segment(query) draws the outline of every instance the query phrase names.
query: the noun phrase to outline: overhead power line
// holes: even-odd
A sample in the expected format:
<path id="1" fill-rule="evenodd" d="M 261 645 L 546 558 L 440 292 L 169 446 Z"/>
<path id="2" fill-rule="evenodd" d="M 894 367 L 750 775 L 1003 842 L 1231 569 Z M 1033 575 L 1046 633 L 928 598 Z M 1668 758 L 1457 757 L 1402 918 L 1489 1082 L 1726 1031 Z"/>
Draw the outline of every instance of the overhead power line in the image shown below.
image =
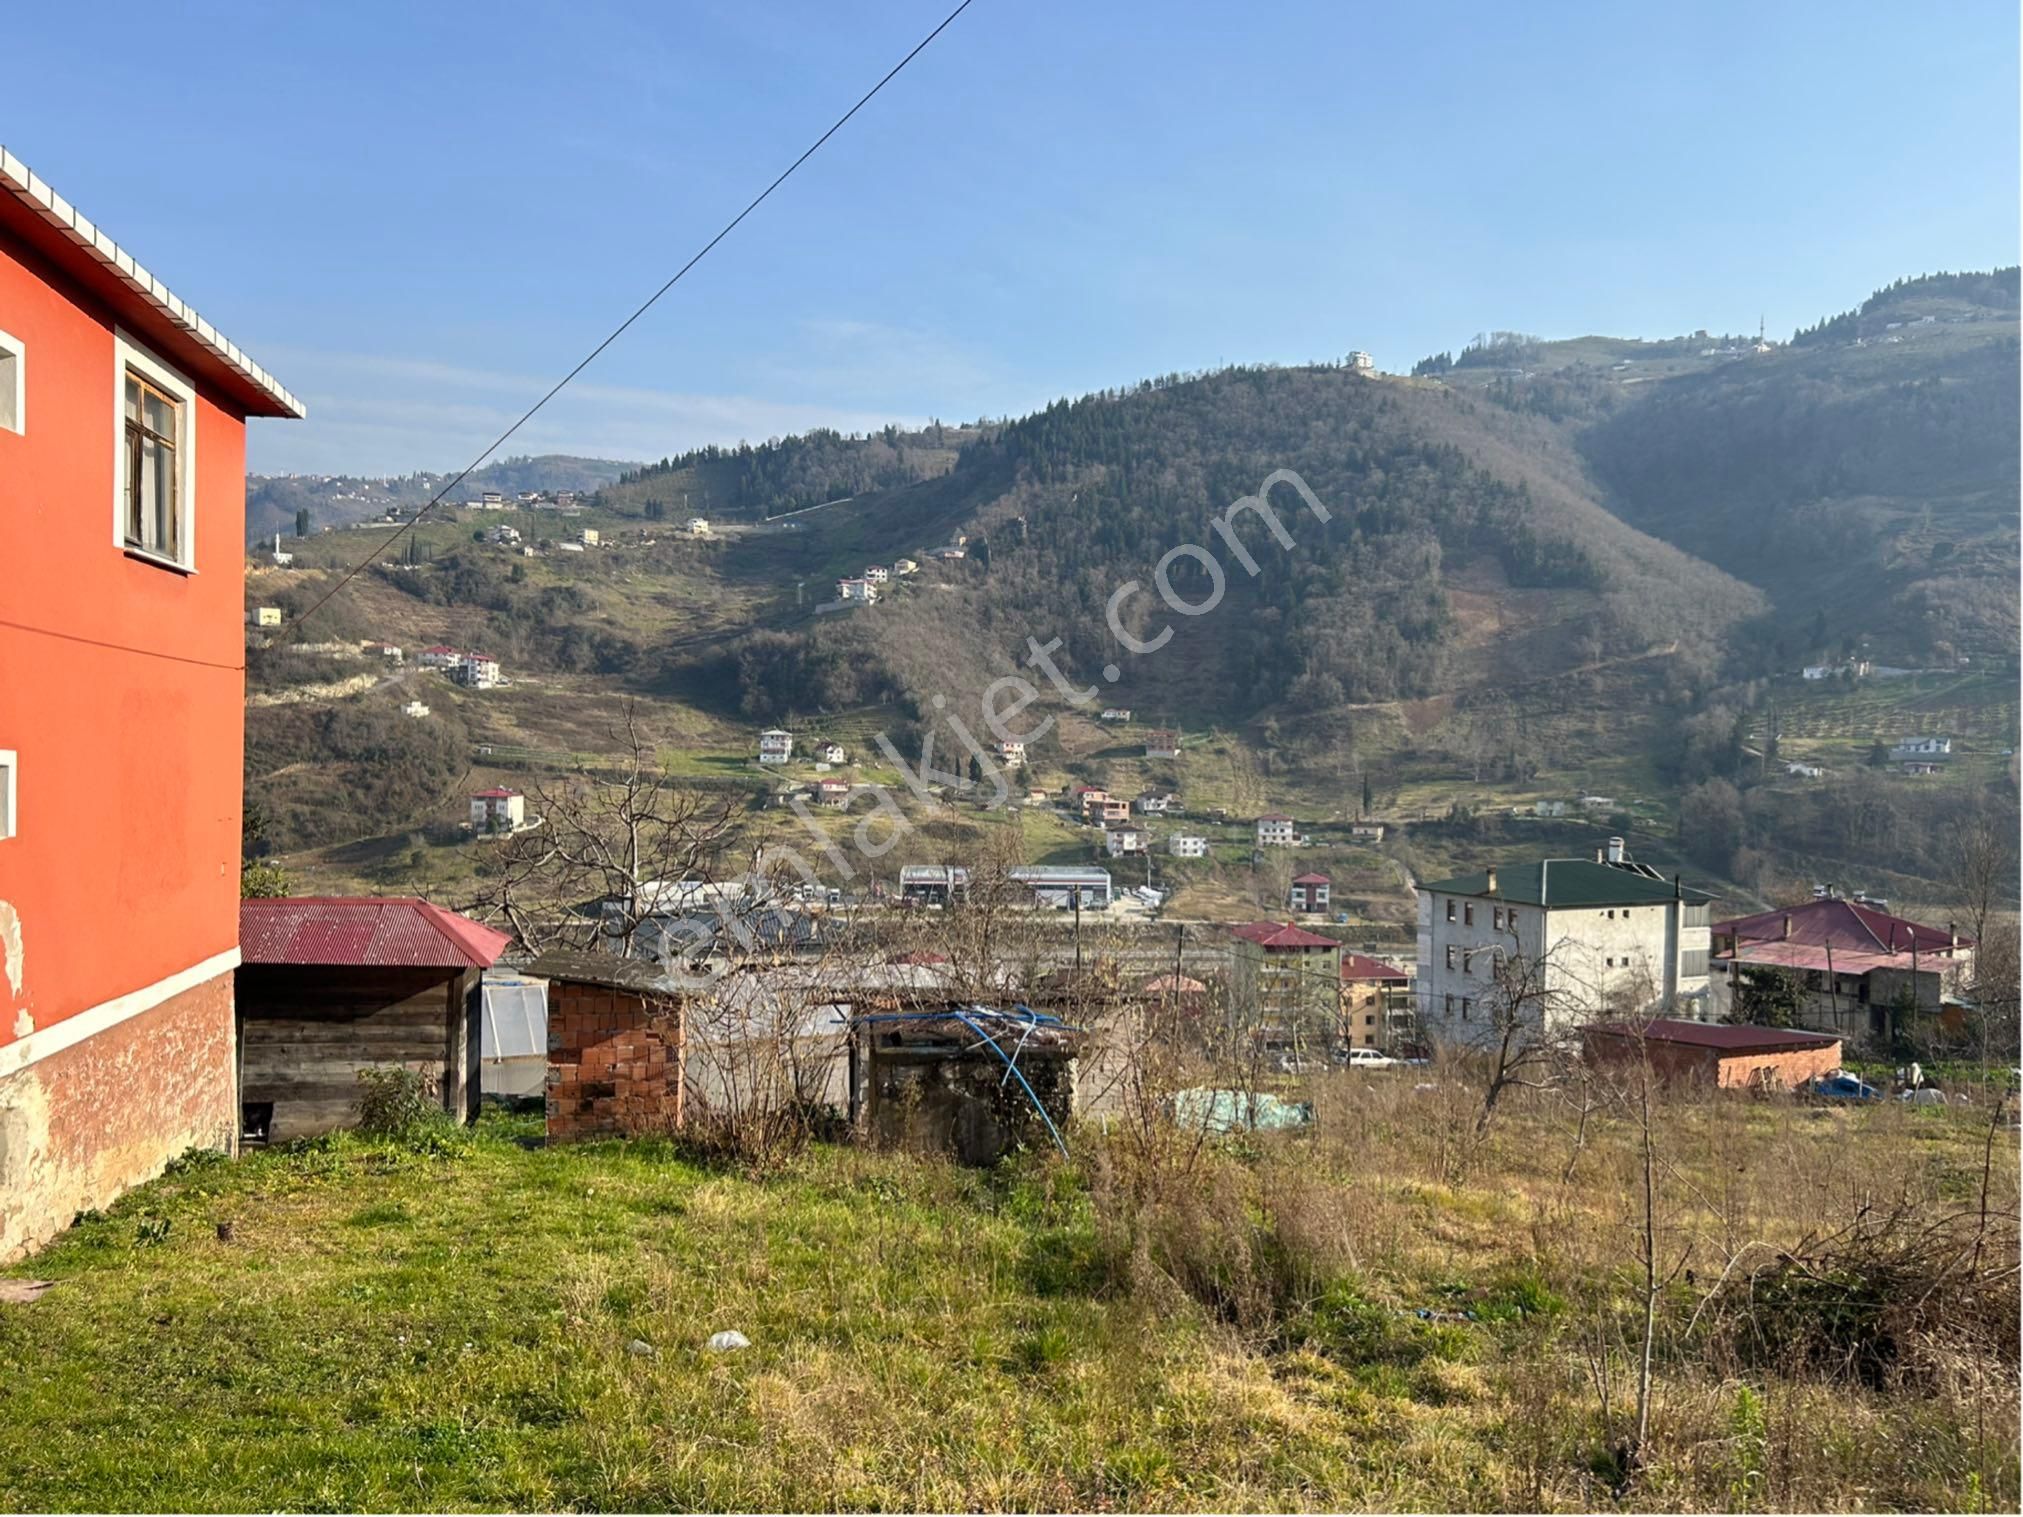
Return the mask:
<path id="1" fill-rule="evenodd" d="M 775 178 L 585 356 L 456 475 L 442 486 L 411 518 L 377 544 L 291 624 L 289 637 L 360 573 L 421 522 L 452 491 L 491 456 L 647 312 L 779 188 L 975 2 L 963 0 Z"/>

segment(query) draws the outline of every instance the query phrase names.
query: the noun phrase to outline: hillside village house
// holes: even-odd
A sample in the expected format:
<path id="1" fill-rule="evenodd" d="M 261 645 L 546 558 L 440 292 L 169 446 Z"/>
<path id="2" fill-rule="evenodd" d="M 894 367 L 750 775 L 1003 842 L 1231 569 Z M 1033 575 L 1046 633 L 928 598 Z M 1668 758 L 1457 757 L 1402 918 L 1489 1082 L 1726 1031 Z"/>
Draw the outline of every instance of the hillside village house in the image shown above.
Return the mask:
<path id="1" fill-rule="evenodd" d="M 1901 772 L 1908 776 L 1932 776 L 1944 773 L 1944 765 L 1942 761 L 1934 759 L 1909 759 L 1901 762 Z"/>
<path id="2" fill-rule="evenodd" d="M 378 641 L 367 641 L 361 646 L 361 651 L 367 658 L 378 658 L 390 663 L 404 663 L 404 651 L 400 646 Z"/>
<path id="3" fill-rule="evenodd" d="M 1330 881 L 1328 876 L 1318 873 L 1307 873 L 1296 877 L 1291 883 L 1289 894 L 1289 909 L 1303 913 L 1325 912 L 1329 909 Z"/>
<path id="4" fill-rule="evenodd" d="M 686 524 L 686 531 L 690 537 L 699 538 L 710 536 L 711 531 L 710 523 L 703 517 L 691 517 Z"/>
<path id="5" fill-rule="evenodd" d="M 441 669 L 453 666 L 462 656 L 460 650 L 444 645 L 433 645 L 422 650 L 419 657 L 423 667 Z"/>
<path id="6" fill-rule="evenodd" d="M 1361 954 L 1344 952 L 1341 959 L 1340 990 L 1342 1041 L 1346 1047 L 1387 1048 L 1395 1038 L 1409 1030 L 1412 1019 L 1409 973 L 1400 967 Z"/>
<path id="7" fill-rule="evenodd" d="M 818 762 L 833 765 L 840 765 L 846 762 L 847 757 L 845 749 L 839 744 L 830 742 L 821 745 L 817 751 Z"/>
<path id="8" fill-rule="evenodd" d="M 1102 710 L 1099 718 L 1102 722 L 1111 723 L 1127 723 L 1131 721 L 1132 713 L 1130 708 L 1109 707 Z"/>
<path id="9" fill-rule="evenodd" d="M 1386 825 L 1381 823 L 1364 821 L 1351 824 L 1349 830 L 1352 839 L 1365 842 L 1381 842 L 1386 834 Z"/>
<path id="10" fill-rule="evenodd" d="M 467 653 L 458 657 L 448 670 L 453 681 L 461 686 L 474 689 L 489 689 L 497 687 L 502 681 L 500 665 L 497 659 L 485 653 Z"/>
<path id="11" fill-rule="evenodd" d="M 885 566 L 877 565 L 865 567 L 862 578 L 872 585 L 881 585 L 889 582 L 890 572 Z"/>
<path id="12" fill-rule="evenodd" d="M 780 729 L 769 729 L 761 733 L 758 745 L 758 760 L 761 764 L 784 765 L 790 761 L 793 748 L 793 738 L 790 733 Z"/>
<path id="13" fill-rule="evenodd" d="M 231 1150 L 238 1134 L 232 975 L 238 964 L 244 678 L 245 428 L 248 418 L 300 418 L 304 409 L 281 385 L 2 147 L 0 151 L 0 577 L 7 612 L 0 626 L 0 1263 L 17 1257 L 193 1148 Z"/>
<path id="14" fill-rule="evenodd" d="M 894 561 L 893 570 L 894 574 L 901 577 L 912 575 L 918 572 L 919 566 L 917 562 L 910 558 L 900 558 Z"/>
<path id="15" fill-rule="evenodd" d="M 1174 759 L 1180 755 L 1180 740 L 1178 732 L 1167 729 L 1156 729 L 1148 733 L 1144 750 L 1146 758 L 1163 759 Z"/>
<path id="16" fill-rule="evenodd" d="M 426 718 L 431 714 L 431 707 L 418 700 L 410 700 L 401 707 L 404 716 L 415 719 Z"/>
<path id="17" fill-rule="evenodd" d="M 1937 928 L 1889 914 L 1872 903 L 1829 897 L 1713 924 L 1710 1008 L 1718 1018 L 1744 1011 L 1753 979 L 1770 971 L 1797 976 L 1803 1025 L 1852 1040 L 1886 1039 L 1892 1013 L 1902 1010 L 1943 1017 L 1950 1003 L 1972 984 L 1974 943 L 1951 926 Z"/>
<path id="18" fill-rule="evenodd" d="M 1209 851 L 1208 840 L 1203 836 L 1191 834 L 1172 834 L 1168 841 L 1168 850 L 1171 856 L 1181 858 L 1206 858 Z"/>
<path id="19" fill-rule="evenodd" d="M 601 536 L 598 529 L 590 528 L 581 528 L 577 534 L 576 540 L 585 547 L 599 546 L 601 542 Z"/>
<path id="20" fill-rule="evenodd" d="M 1000 767 L 1007 770 L 1013 770 L 1023 767 L 1026 762 L 1026 746 L 1022 741 L 1001 741 L 996 745 L 997 759 Z"/>
<path id="21" fill-rule="evenodd" d="M 1499 965 L 1532 966 L 1523 982 L 1535 990 L 1521 1014 L 1556 1033 L 1614 1014 L 1644 1014 L 1668 1006 L 1696 1020 L 1707 1016 L 1711 898 L 1628 858 L 1620 838 L 1611 838 L 1593 859 L 1545 859 L 1494 866 L 1483 872 L 1425 883 L 1418 888 L 1418 963 L 1416 981 L 1421 1026 L 1434 1038 L 1457 1043 L 1496 1038 L 1504 991 L 1498 980 Z"/>
<path id="22" fill-rule="evenodd" d="M 1891 761 L 1902 761 L 1914 759 L 1944 759 L 1950 757 L 1952 749 L 1952 741 L 1949 737 L 1937 736 L 1919 736 L 1900 739 L 1894 744 L 1890 752 Z"/>
<path id="23" fill-rule="evenodd" d="M 1248 1021 L 1248 1031 L 1269 1047 L 1288 1047 L 1324 1054 L 1333 1038 L 1338 1013 L 1341 946 L 1338 941 L 1287 923 L 1260 921 L 1232 928 L 1231 982 L 1234 1014 Z"/>
<path id="24" fill-rule="evenodd" d="M 510 833 L 526 825 L 525 798 L 521 792 L 504 788 L 492 788 L 473 793 L 469 804 L 469 826 L 479 834 Z"/>
<path id="25" fill-rule="evenodd" d="M 820 803 L 834 807 L 841 807 L 847 804 L 851 788 L 850 784 L 847 780 L 826 777 L 817 780 L 813 788 L 815 797 Z"/>
<path id="26" fill-rule="evenodd" d="M 263 628 L 279 627 L 282 623 L 282 614 L 280 608 L 269 606 L 255 607 L 249 618 L 253 625 Z"/>
<path id="27" fill-rule="evenodd" d="M 1138 796 L 1132 804 L 1140 815 L 1162 815 L 1168 813 L 1173 807 L 1174 799 L 1170 794 L 1155 792 L 1147 792 Z"/>
<path id="28" fill-rule="evenodd" d="M 837 581 L 837 597 L 840 602 L 851 604 L 875 604 L 878 598 L 877 586 L 865 578 L 846 578 Z"/>
<path id="29" fill-rule="evenodd" d="M 1258 847 L 1292 847 L 1297 845 L 1296 823 L 1293 818 L 1279 814 L 1267 814 L 1258 818 L 1256 822 L 1256 842 Z"/>
<path id="30" fill-rule="evenodd" d="M 1105 828 L 1104 843 L 1106 854 L 1112 857 L 1143 854 L 1146 850 L 1146 835 L 1141 828 L 1128 825 L 1116 825 Z"/>

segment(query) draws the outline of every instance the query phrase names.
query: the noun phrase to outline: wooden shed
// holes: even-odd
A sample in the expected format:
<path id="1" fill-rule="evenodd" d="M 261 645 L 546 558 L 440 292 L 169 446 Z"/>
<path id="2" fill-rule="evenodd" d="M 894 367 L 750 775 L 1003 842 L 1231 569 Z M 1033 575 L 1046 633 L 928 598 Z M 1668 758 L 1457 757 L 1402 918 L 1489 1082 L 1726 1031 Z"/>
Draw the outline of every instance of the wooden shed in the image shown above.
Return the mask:
<path id="1" fill-rule="evenodd" d="M 246 1142 L 278 1141 L 344 1128 L 358 1120 L 361 1069 L 402 1065 L 420 1073 L 459 1121 L 475 1117 L 480 1091 L 479 978 L 511 942 L 508 935 L 416 898 L 329 897 L 245 900 L 240 913 L 241 964 L 235 976 L 240 1117 Z"/>

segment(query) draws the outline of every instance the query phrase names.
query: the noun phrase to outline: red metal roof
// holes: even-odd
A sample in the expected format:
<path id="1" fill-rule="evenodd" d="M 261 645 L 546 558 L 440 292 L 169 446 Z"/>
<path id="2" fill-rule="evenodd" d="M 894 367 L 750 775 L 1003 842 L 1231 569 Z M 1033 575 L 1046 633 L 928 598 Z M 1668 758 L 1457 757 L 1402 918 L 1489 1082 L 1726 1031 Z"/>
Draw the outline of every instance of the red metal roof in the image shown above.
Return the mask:
<path id="1" fill-rule="evenodd" d="M 1275 813 L 1262 814 L 1256 819 L 1260 822 L 1288 822 L 1294 820 L 1289 815 Z"/>
<path id="2" fill-rule="evenodd" d="M 1405 971 L 1385 962 L 1361 954 L 1345 953 L 1342 961 L 1341 978 L 1345 980 L 1374 980 L 1404 982 L 1410 978 Z"/>
<path id="3" fill-rule="evenodd" d="M 1254 942 L 1267 949 L 1282 949 L 1316 947 L 1323 948 L 1339 948 L 1336 940 L 1304 930 L 1291 923 L 1261 921 L 1233 927 L 1231 931 L 1234 936 Z"/>
<path id="4" fill-rule="evenodd" d="M 259 899 L 241 901 L 240 940 L 242 959 L 246 964 L 399 967 L 482 968 L 492 965 L 512 941 L 507 934 L 416 898 L 328 897 Z"/>
<path id="5" fill-rule="evenodd" d="M 489 799 L 499 799 L 516 797 L 522 794 L 515 790 L 497 787 L 472 793 L 472 798 Z"/>
<path id="6" fill-rule="evenodd" d="M 1330 883 L 1329 877 L 1319 873 L 1309 873 L 1293 878 L 1292 884 L 1320 884 L 1325 885 Z"/>
<path id="7" fill-rule="evenodd" d="M 1591 1034 L 1679 1046 L 1688 1046 L 1714 1050 L 1722 1054 L 1744 1054 L 1816 1048 L 1841 1042 L 1837 1035 L 1801 1030 L 1659 1018 L 1646 1021 L 1596 1025 L 1587 1029 Z"/>
<path id="8" fill-rule="evenodd" d="M 1718 923 L 1711 929 L 1715 940 L 1734 935 L 1738 948 L 1769 943 L 1795 943 L 1823 948 L 1831 945 L 1838 956 L 1842 950 L 1896 954 L 1942 952 L 1954 945 L 1946 931 L 1900 918 L 1846 899 L 1823 899 Z M 1971 939 L 1960 938 L 1960 946 L 1972 947 Z"/>

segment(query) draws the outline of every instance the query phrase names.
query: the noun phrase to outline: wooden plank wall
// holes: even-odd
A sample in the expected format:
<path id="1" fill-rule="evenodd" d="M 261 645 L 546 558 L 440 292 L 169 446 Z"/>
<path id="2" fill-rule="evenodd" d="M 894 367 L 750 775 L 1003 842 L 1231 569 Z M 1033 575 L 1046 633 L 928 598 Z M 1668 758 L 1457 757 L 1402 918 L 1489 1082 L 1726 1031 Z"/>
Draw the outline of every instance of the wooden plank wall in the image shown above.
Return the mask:
<path id="1" fill-rule="evenodd" d="M 468 976 L 445 969 L 358 969 L 260 965 L 238 970 L 237 991 L 241 1031 L 242 1101 L 274 1103 L 273 1142 L 350 1126 L 358 1120 L 359 1070 L 401 1064 L 422 1073 L 461 1120 L 468 1112 L 467 1051 L 476 1041 L 468 1035 Z"/>

